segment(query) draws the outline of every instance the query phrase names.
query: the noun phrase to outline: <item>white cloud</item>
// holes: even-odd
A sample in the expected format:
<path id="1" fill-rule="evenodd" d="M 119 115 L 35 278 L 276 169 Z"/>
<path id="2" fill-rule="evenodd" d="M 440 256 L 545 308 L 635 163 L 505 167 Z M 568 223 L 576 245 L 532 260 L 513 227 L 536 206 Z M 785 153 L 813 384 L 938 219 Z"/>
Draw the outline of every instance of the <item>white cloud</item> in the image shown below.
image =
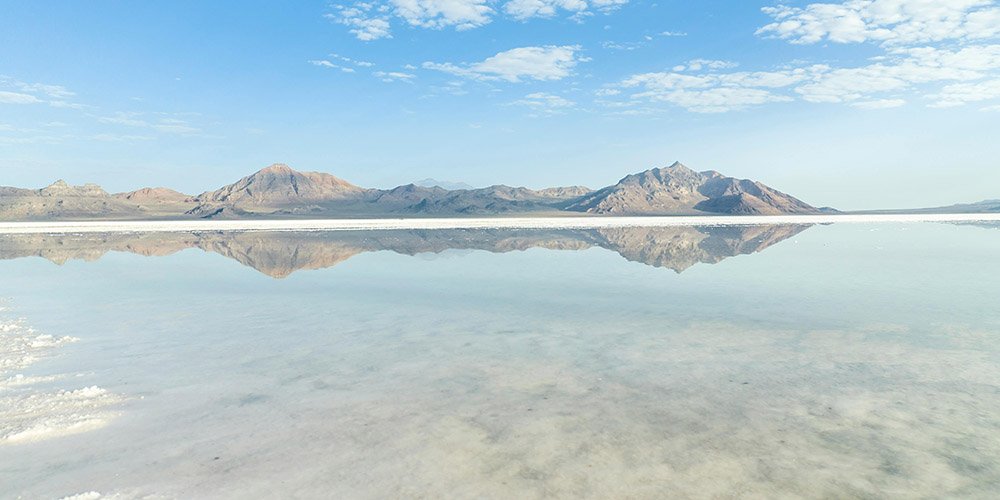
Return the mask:
<path id="1" fill-rule="evenodd" d="M 904 92 L 933 98 L 932 107 L 949 107 L 1000 98 L 1000 74 L 1000 45 L 972 45 L 956 49 L 947 49 L 931 47 L 893 48 L 874 62 L 863 66 L 837 68 L 817 64 L 772 71 L 748 72 L 726 72 L 712 69 L 725 66 L 719 62 L 692 61 L 666 72 L 636 74 L 602 90 L 600 97 L 612 95 L 607 90 L 632 91 L 629 95 L 618 98 L 675 104 L 689 110 L 718 112 L 744 108 L 751 105 L 800 99 L 815 103 L 845 103 L 864 109 L 895 107 L 906 103 L 899 94 Z"/>
<path id="2" fill-rule="evenodd" d="M 140 119 L 141 113 L 127 112 L 118 112 L 110 116 L 99 117 L 98 121 L 102 123 L 123 125 L 137 127 L 148 127 L 149 123 L 144 120 Z"/>
<path id="3" fill-rule="evenodd" d="M 613 10 L 627 4 L 629 0 L 590 0 L 590 3 L 593 8 L 604 11 L 608 11 Z"/>
<path id="4" fill-rule="evenodd" d="M 786 86 L 805 76 L 805 72 L 788 71 L 772 73 L 742 73 L 693 75 L 672 72 L 650 73 L 634 75 L 621 82 L 620 86 L 625 89 L 640 88 L 640 92 L 633 93 L 628 97 L 632 100 L 645 100 L 676 105 L 693 112 L 708 113 L 717 113 L 744 109 L 750 106 L 773 102 L 783 102 L 793 100 L 788 96 L 773 92 L 767 88 L 782 83 Z"/>
<path id="5" fill-rule="evenodd" d="M 309 60 L 307 62 L 313 65 L 333 69 L 338 69 L 342 72 L 347 73 L 355 73 L 356 69 L 352 67 L 337 64 L 327 59 L 321 60 Z M 364 68 L 370 68 L 374 66 L 374 63 L 357 60 L 344 56 L 332 52 L 329 57 L 341 63 L 346 63 L 353 66 Z"/>
<path id="6" fill-rule="evenodd" d="M 523 98 L 513 102 L 510 104 L 529 107 L 534 111 L 550 115 L 555 114 L 560 114 L 566 110 L 575 107 L 576 103 L 557 95 L 540 92 L 528 94 Z"/>
<path id="7" fill-rule="evenodd" d="M 762 8 L 763 12 L 774 18 L 774 22 L 760 28 L 756 34 L 785 39 L 798 44 L 811 44 L 826 40 L 838 43 L 854 43 L 873 41 L 889 45 L 905 45 L 953 39 L 984 39 L 1000 36 L 1000 10 L 994 0 L 846 0 L 839 3 L 813 3 L 800 8 L 784 5 Z"/>
<path id="8" fill-rule="evenodd" d="M 327 60 L 309 60 L 308 63 L 317 66 L 331 68 L 338 68 L 340 67 Z"/>
<path id="9" fill-rule="evenodd" d="M 570 19 L 580 22 L 586 17 L 593 15 L 592 10 L 608 13 L 628 3 L 628 0 L 510 0 L 502 7 L 505 13 L 518 20 L 525 20 L 537 17 L 544 18 L 553 17 L 561 11 L 572 13 Z"/>
<path id="10" fill-rule="evenodd" d="M 851 105 L 858 108 L 865 109 L 885 109 L 899 107 L 905 105 L 906 101 L 902 99 L 878 99 L 874 100 L 853 102 Z"/>
<path id="11" fill-rule="evenodd" d="M 380 12 L 371 13 L 372 4 L 362 4 L 352 7 L 337 6 L 338 14 L 326 14 L 324 17 L 338 23 L 350 27 L 349 32 L 355 35 L 357 39 L 364 41 L 371 41 L 386 38 L 392 38 L 388 16 Z"/>
<path id="12" fill-rule="evenodd" d="M 412 27 L 439 29 L 451 27 L 461 31 L 480 27 L 489 24 L 498 13 L 495 6 L 510 18 L 522 21 L 534 18 L 550 18 L 561 12 L 571 13 L 570 19 L 581 22 L 595 11 L 607 13 L 626 5 L 629 0 L 506 0 L 499 6 L 500 0 L 380 0 L 376 1 L 357 1 L 350 5 L 337 5 L 333 7 L 337 12 L 324 15 L 332 21 L 349 27 L 351 33 L 361 40 L 368 41 L 391 37 L 392 24 L 400 19 Z"/>
<path id="13" fill-rule="evenodd" d="M 62 86 L 49 84 L 24 82 L 5 75 L 0 75 L 0 87 L 4 87 L 16 90 L 18 92 L 3 92 L 8 95 L 9 101 L 0 101 L 1 102 L 32 103 L 41 102 L 40 96 L 44 96 L 49 98 L 63 100 L 75 96 L 75 93 Z M 11 97 L 10 94 L 29 95 L 33 100 L 22 97 Z"/>
<path id="14" fill-rule="evenodd" d="M 475 28 L 489 23 L 494 10 L 486 5 L 486 0 L 389 0 L 394 7 L 394 13 L 413 26 L 438 29 L 445 27 L 452 26 L 460 30 Z"/>
<path id="15" fill-rule="evenodd" d="M 376 77 L 380 79 L 384 82 L 389 82 L 402 81 L 409 82 L 416 78 L 416 75 L 408 73 L 400 72 L 391 72 L 377 71 L 372 74 Z"/>
<path id="16" fill-rule="evenodd" d="M 721 69 L 731 69 L 739 66 L 739 64 L 734 62 L 720 60 L 698 59 L 693 59 L 682 65 L 675 66 L 673 71 L 700 71 L 704 69 L 718 70 Z"/>
<path id="17" fill-rule="evenodd" d="M 684 37 L 689 35 L 685 32 L 665 31 L 660 33 L 660 36 L 669 37 Z"/>
<path id="18" fill-rule="evenodd" d="M 535 17 L 550 17 L 555 15 L 560 9 L 575 13 L 583 11 L 588 8 L 588 3 L 584 0 L 510 0 L 503 7 L 505 13 L 518 20 L 523 20 Z"/>
<path id="19" fill-rule="evenodd" d="M 92 107 L 87 105 L 65 101 L 57 100 L 48 101 L 49 106 L 56 108 L 63 108 L 80 110 L 85 108 Z"/>
<path id="20" fill-rule="evenodd" d="M 145 113 L 129 112 L 117 112 L 112 115 L 97 117 L 97 120 L 101 123 L 125 126 L 128 127 L 149 129 L 168 134 L 183 135 L 190 135 L 199 133 L 201 130 L 189 124 L 187 121 L 176 118 L 172 118 L 168 116 L 152 121 L 143 118 Z"/>
<path id="21" fill-rule="evenodd" d="M 832 69 L 821 72 L 810 82 L 795 89 L 805 100 L 813 102 L 847 102 L 869 98 L 881 92 L 900 91 L 931 83 L 972 81 L 985 78 L 1000 67 L 1000 45 L 971 46 L 956 50 L 951 50 L 928 47 L 894 50 L 880 62 L 862 67 Z"/>
<path id="22" fill-rule="evenodd" d="M 589 59 L 577 57 L 576 53 L 580 50 L 580 46 L 545 46 L 541 47 L 521 47 L 498 53 L 478 63 L 459 65 L 448 63 L 424 62 L 423 68 L 441 71 L 472 79 L 483 80 L 503 80 L 511 82 L 519 82 L 525 79 L 534 80 L 560 80 L 570 75 L 577 64 Z"/>
<path id="23" fill-rule="evenodd" d="M 795 89 L 806 101 L 818 103 L 835 103 L 855 101 L 880 92 L 895 91 L 904 89 L 910 86 L 910 82 L 895 75 L 892 67 L 879 64 L 856 68 L 846 68 L 827 71 L 819 75 L 810 82 Z"/>
<path id="24" fill-rule="evenodd" d="M 940 108 L 957 107 L 973 102 L 978 102 L 987 100 L 1000 99 L 1000 79 L 995 79 L 973 83 L 963 83 L 948 85 L 944 87 L 937 93 L 929 96 L 936 101 L 929 106 Z"/>
<path id="25" fill-rule="evenodd" d="M 35 96 L 29 94 L 5 91 L 0 91 L 0 103 L 5 104 L 29 104 L 43 102 Z"/>
<path id="26" fill-rule="evenodd" d="M 195 134 L 201 131 L 200 129 L 184 124 L 176 124 L 161 123 L 152 125 L 152 128 L 158 131 L 171 134 L 186 135 Z"/>
<path id="27" fill-rule="evenodd" d="M 613 50 L 632 51 L 643 47 L 646 44 L 643 42 L 620 42 L 606 41 L 601 43 L 602 48 Z"/>
<path id="28" fill-rule="evenodd" d="M 33 83 L 15 82 L 16 87 L 23 91 L 33 93 L 40 93 L 52 98 L 60 99 L 64 99 L 75 96 L 75 93 L 62 86 L 37 83 Z"/>
<path id="29" fill-rule="evenodd" d="M 126 135 L 104 133 L 91 136 L 89 139 L 104 142 L 131 142 L 152 140 L 154 137 L 137 135 Z"/>

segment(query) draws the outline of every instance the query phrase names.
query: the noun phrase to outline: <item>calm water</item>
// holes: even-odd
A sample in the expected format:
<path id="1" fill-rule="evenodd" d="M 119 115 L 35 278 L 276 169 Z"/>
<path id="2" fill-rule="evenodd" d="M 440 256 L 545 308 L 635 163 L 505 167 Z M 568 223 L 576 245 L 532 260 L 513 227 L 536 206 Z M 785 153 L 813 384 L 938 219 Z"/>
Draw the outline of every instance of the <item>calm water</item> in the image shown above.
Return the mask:
<path id="1" fill-rule="evenodd" d="M 940 224 L 621 229 L 582 231 L 443 231 L 47 236 L 0 236 L 0 497 L 52 498 L 92 492 L 125 498 L 390 497 L 525 498 L 552 497 L 967 497 L 994 498 L 1000 479 L 1000 228 Z"/>

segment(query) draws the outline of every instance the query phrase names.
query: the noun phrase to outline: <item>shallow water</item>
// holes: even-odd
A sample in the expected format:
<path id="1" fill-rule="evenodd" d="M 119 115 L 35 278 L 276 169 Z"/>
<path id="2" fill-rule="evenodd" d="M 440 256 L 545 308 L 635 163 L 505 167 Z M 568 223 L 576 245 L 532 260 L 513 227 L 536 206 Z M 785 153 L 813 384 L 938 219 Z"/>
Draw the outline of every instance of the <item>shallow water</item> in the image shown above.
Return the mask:
<path id="1" fill-rule="evenodd" d="M 0 456 L 0 497 L 51 498 L 94 492 L 107 497 L 443 497 L 528 498 L 551 497 L 993 497 L 1000 479 L 1000 229 L 967 225 L 886 223 L 801 226 L 563 230 L 444 230 L 324 233 L 204 233 L 52 236 L 0 235 Z"/>

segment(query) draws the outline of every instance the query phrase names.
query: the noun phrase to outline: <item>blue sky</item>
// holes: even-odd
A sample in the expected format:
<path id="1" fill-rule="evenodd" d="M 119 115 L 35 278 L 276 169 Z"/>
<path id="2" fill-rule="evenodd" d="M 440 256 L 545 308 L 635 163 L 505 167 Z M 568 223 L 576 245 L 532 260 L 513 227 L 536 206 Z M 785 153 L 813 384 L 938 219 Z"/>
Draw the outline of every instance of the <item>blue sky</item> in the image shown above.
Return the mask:
<path id="1" fill-rule="evenodd" d="M 477 185 L 500 183 L 537 187 L 574 184 L 602 187 L 629 173 L 679 160 L 694 168 L 760 180 L 812 203 L 847 209 L 928 206 L 1000 197 L 1000 3 L 993 0 L 832 0 L 826 3 L 802 1 L 470 0 L 391 0 L 367 2 L 27 2 L 0 0 L 0 185 L 39 187 L 61 177 L 72 183 L 97 182 L 113 192 L 157 184 L 192 193 L 213 189 L 276 161 L 301 169 L 326 171 L 363 186 L 390 187 L 428 177 Z"/>

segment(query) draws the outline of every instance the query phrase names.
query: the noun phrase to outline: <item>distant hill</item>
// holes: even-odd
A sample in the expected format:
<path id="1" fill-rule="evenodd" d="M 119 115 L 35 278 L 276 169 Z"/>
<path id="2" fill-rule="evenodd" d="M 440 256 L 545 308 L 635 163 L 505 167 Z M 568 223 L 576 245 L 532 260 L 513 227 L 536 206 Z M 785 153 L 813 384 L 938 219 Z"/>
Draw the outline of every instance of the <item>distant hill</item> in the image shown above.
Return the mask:
<path id="1" fill-rule="evenodd" d="M 139 204 L 183 203 L 192 201 L 193 197 L 167 188 L 143 188 L 135 191 L 124 193 L 120 193 L 113 195 L 115 198 L 128 201 Z"/>
<path id="2" fill-rule="evenodd" d="M 1000 198 L 993 200 L 986 200 L 978 202 L 965 204 L 958 204 L 949 206 L 930 209 L 924 209 L 937 212 L 946 213 L 1000 213 Z"/>
<path id="3" fill-rule="evenodd" d="M 971 214 L 1000 213 L 1000 200 L 985 200 L 979 202 L 967 203 L 936 207 L 909 209 L 892 209 L 870 210 L 859 211 L 855 213 L 872 214 L 904 214 L 908 213 L 917 214 L 958 214 L 962 213 Z"/>
<path id="4" fill-rule="evenodd" d="M 468 190 L 475 189 L 474 187 L 463 182 L 440 181 L 432 178 L 425 178 L 427 179 L 420 180 L 413 183 L 414 185 L 422 187 L 439 187 L 448 190 Z"/>
<path id="5" fill-rule="evenodd" d="M 447 189 L 443 187 L 411 184 L 386 190 L 361 187 L 327 173 L 297 171 L 284 164 L 274 164 L 218 189 L 191 196 L 166 188 L 145 188 L 125 193 L 109 194 L 97 185 L 71 186 L 62 181 L 38 190 L 0 187 L 0 220 L 105 219 L 252 218 L 458 216 L 482 216 L 522 214 L 669 215 L 711 214 L 764 215 L 828 213 L 829 209 L 819 209 L 758 182 L 731 178 L 714 171 L 696 172 L 678 162 L 663 168 L 656 168 L 627 176 L 616 184 L 596 191 L 580 186 L 555 187 L 537 190 L 501 185 L 472 189 Z"/>

